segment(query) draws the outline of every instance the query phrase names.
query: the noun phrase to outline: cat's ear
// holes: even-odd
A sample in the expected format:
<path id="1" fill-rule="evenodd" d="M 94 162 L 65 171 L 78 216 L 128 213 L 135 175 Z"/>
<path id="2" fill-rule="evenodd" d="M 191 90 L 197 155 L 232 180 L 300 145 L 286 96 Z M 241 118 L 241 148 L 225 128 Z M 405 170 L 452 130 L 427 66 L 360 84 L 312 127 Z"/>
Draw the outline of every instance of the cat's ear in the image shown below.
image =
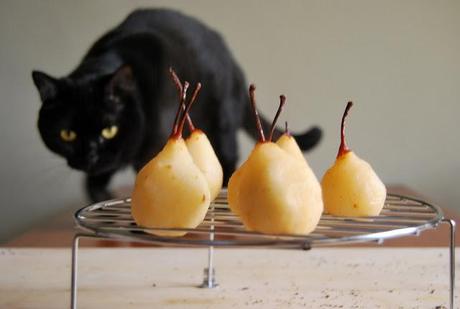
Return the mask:
<path id="1" fill-rule="evenodd" d="M 108 93 L 111 95 L 117 96 L 121 92 L 132 92 L 135 88 L 135 82 L 131 67 L 127 65 L 124 65 L 118 69 L 112 76 L 107 87 Z"/>
<path id="2" fill-rule="evenodd" d="M 50 100 L 50 99 L 55 98 L 58 92 L 58 80 L 42 72 L 38 71 L 33 71 L 32 74 L 32 78 L 40 94 L 43 103 L 44 103 Z"/>

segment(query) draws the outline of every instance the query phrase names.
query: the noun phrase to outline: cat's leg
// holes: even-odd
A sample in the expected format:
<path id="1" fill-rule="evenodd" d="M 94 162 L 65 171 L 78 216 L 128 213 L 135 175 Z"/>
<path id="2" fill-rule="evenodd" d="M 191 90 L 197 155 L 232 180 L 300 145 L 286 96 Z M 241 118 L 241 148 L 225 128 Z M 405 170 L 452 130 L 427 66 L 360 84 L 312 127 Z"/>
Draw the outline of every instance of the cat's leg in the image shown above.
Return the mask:
<path id="1" fill-rule="evenodd" d="M 93 202 L 97 202 L 105 200 L 112 199 L 113 195 L 108 189 L 108 185 L 112 176 L 113 176 L 114 172 L 111 172 L 102 174 L 95 176 L 87 175 L 85 185 L 88 198 Z"/>

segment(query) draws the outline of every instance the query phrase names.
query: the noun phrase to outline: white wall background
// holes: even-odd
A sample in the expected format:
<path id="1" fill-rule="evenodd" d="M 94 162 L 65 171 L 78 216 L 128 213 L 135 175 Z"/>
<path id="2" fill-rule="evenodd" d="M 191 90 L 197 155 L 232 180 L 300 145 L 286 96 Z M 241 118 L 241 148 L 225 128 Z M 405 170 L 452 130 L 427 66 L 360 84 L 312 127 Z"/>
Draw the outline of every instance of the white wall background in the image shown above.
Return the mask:
<path id="1" fill-rule="evenodd" d="M 0 1 L 0 155 L 0 194 L 1 200 L 0 241 L 10 238 L 36 223 L 67 207 L 79 207 L 86 203 L 82 194 L 80 173 L 68 169 L 64 161 L 51 154 L 41 142 L 36 127 L 37 114 L 40 103 L 30 76 L 32 69 L 40 69 L 57 76 L 65 75 L 77 65 L 86 50 L 96 38 L 120 21 L 135 7 L 171 6 L 200 18 L 222 33 L 251 81 L 257 82 L 259 107 L 265 115 L 272 115 L 276 109 L 278 94 L 285 93 L 289 101 L 284 116 L 295 131 L 318 123 L 325 131 L 323 143 L 307 156 L 319 178 L 333 161 L 338 147 L 339 120 L 347 100 L 351 99 L 356 103 L 348 123 L 349 144 L 356 153 L 370 162 L 385 182 L 406 184 L 429 197 L 441 206 L 460 208 L 460 147 L 458 118 L 460 114 L 460 1 L 450 1 L 241 1 L 55 1 Z M 242 133 L 243 155 L 247 155 L 252 144 Z M 128 173 L 117 179 L 117 184 L 131 182 L 133 177 Z"/>

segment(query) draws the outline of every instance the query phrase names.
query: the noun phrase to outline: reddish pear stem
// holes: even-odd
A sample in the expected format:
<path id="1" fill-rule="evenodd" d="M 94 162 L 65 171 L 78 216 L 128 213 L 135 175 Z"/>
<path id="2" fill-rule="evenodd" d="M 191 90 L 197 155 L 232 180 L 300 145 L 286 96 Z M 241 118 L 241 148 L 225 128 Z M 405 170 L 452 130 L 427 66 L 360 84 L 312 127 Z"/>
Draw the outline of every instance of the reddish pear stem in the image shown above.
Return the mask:
<path id="1" fill-rule="evenodd" d="M 178 91 L 180 96 L 182 95 L 182 89 L 183 91 L 182 84 L 176 73 L 172 67 L 170 67 L 169 70 L 170 75 Z"/>
<path id="2" fill-rule="evenodd" d="M 190 132 L 193 132 L 195 129 L 195 127 L 193 123 L 189 114 L 187 113 L 185 116 L 187 121 Z"/>
<path id="3" fill-rule="evenodd" d="M 192 105 L 195 101 L 200 91 L 202 86 L 200 82 L 198 82 L 192 95 L 191 99 L 191 103 Z M 196 129 L 188 113 L 185 114 L 185 116 L 191 133 L 192 132 Z M 182 108 L 185 112 L 185 106 L 186 105 L 182 104 Z"/>
<path id="4" fill-rule="evenodd" d="M 255 90 L 256 88 L 254 84 L 251 84 L 249 88 L 249 91 L 250 101 L 253 113 L 255 117 L 257 129 L 259 134 L 259 142 L 263 142 L 262 143 L 266 141 L 265 138 L 264 133 L 260 120 L 256 106 L 255 95 Z"/>
<path id="5" fill-rule="evenodd" d="M 189 82 L 185 82 L 181 93 L 180 104 L 178 110 L 177 110 L 173 125 L 173 130 L 171 136 L 175 136 L 180 137 L 182 131 L 178 132 L 179 126 L 180 121 L 181 123 L 180 117 L 182 109 L 182 107 L 184 104 L 186 98 L 186 94 L 189 86 Z"/>
<path id="6" fill-rule="evenodd" d="M 194 102 L 199 90 L 201 89 L 201 85 L 202 84 L 198 83 L 194 93 L 194 97 L 186 104 L 186 107 L 184 113 L 181 118 L 179 126 L 175 136 L 180 137 L 182 136 L 183 126 L 184 128 L 185 121 L 192 105 Z M 184 88 L 189 85 L 188 82 L 185 82 Z M 181 106 L 185 103 L 181 102 Z M 185 97 L 184 95 L 184 99 L 185 101 Z"/>
<path id="7" fill-rule="evenodd" d="M 272 123 L 270 131 L 269 140 L 271 142 L 273 138 L 273 134 L 275 129 L 276 123 L 281 113 L 286 101 L 286 97 L 284 95 L 280 95 L 280 103 L 276 114 Z"/>
<path id="8" fill-rule="evenodd" d="M 351 151 L 346 144 L 345 137 L 345 121 L 348 115 L 349 110 L 350 110 L 353 105 L 353 104 L 350 100 L 347 104 L 346 108 L 342 117 L 341 126 L 341 143 L 338 151 L 337 158 Z"/>
<path id="9" fill-rule="evenodd" d="M 172 67 L 170 67 L 169 70 L 170 75 L 179 93 L 179 96 L 182 97 L 182 93 L 183 87 L 181 82 L 179 78 L 176 73 Z M 186 113 L 186 118 L 190 131 L 196 130 L 191 119 L 189 115 L 187 114 Z M 185 105 L 183 104 L 181 106 L 183 112 L 185 109 Z"/>
<path id="10" fill-rule="evenodd" d="M 187 113 L 185 116 L 185 118 L 187 122 L 189 129 L 191 132 L 195 130 L 196 129 L 193 123 L 189 114 Z M 186 107 L 185 108 L 185 104 L 182 104 L 182 111 L 185 111 Z"/>
<path id="11" fill-rule="evenodd" d="M 288 123 L 289 122 L 285 121 L 285 134 L 289 136 L 291 136 L 291 134 L 288 128 Z"/>

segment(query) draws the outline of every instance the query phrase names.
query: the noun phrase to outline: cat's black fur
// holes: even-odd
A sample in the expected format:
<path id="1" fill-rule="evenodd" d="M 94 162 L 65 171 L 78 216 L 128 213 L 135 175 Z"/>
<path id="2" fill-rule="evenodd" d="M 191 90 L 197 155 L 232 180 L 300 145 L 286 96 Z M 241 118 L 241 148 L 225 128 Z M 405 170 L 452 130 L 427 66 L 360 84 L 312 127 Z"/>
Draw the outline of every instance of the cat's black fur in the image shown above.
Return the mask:
<path id="1" fill-rule="evenodd" d="M 43 103 L 39 114 L 38 127 L 44 142 L 49 149 L 66 158 L 69 166 L 87 173 L 86 186 L 89 197 L 94 201 L 110 198 L 107 186 L 113 174 L 121 168 L 132 165 L 137 171 L 160 150 L 169 136 L 178 102 L 177 91 L 168 74 L 168 67 L 173 67 L 181 78 L 189 81 L 193 89 L 196 82 L 204 84 L 197 102 L 192 109 L 191 116 L 195 124 L 206 132 L 223 167 L 226 181 L 234 170 L 238 159 L 237 130 L 242 127 L 255 138 L 255 128 L 248 101 L 248 85 L 240 68 L 234 59 L 220 35 L 197 20 L 174 11 L 163 9 L 151 9 L 134 11 L 119 25 L 100 38 L 90 49 L 78 67 L 69 76 L 58 79 L 37 71 L 32 72 L 34 82 L 38 89 Z M 314 128 L 296 137 L 301 148 L 306 151 L 316 145 L 321 136 L 321 129 Z M 118 134 L 111 140 L 101 137 L 101 130 L 116 124 L 119 128 Z M 62 129 L 71 129 L 77 133 L 77 138 L 71 142 L 65 142 L 59 137 Z M 264 119 L 263 124 L 266 129 L 269 125 Z"/>

